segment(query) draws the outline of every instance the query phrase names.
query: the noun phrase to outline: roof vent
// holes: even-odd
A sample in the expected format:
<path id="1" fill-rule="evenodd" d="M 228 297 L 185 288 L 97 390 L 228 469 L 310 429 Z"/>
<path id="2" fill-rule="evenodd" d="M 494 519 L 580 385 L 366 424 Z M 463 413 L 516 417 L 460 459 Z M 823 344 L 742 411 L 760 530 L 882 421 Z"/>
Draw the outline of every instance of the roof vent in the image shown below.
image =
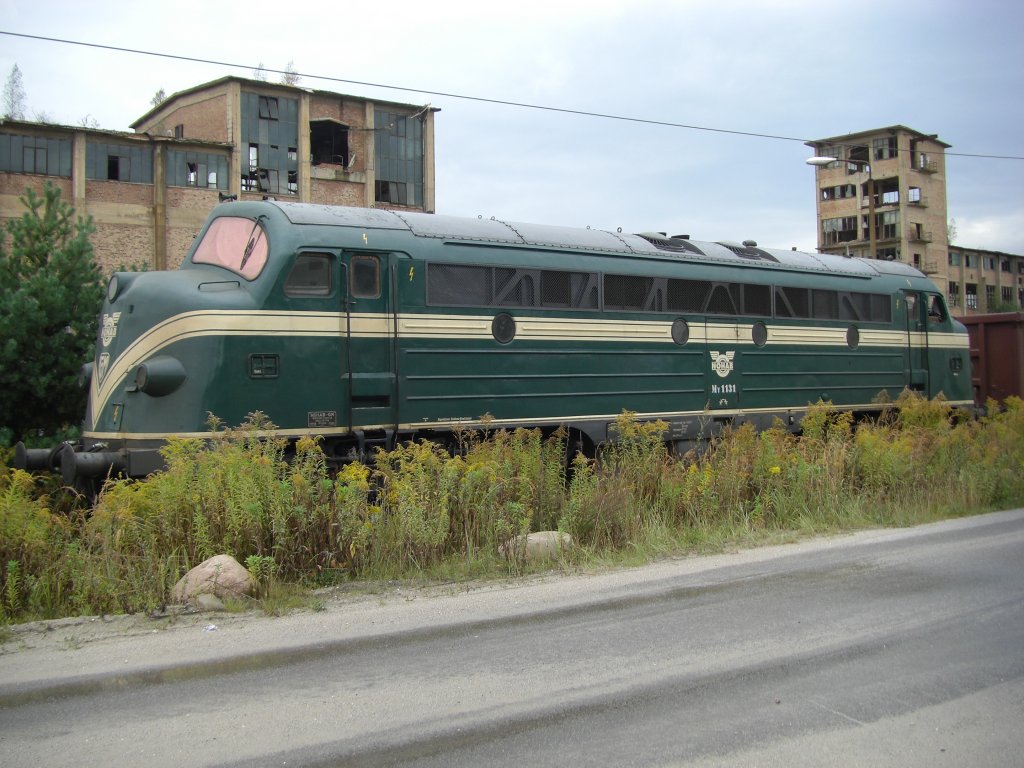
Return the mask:
<path id="1" fill-rule="evenodd" d="M 756 248 L 756 245 L 751 245 L 752 241 L 746 241 L 742 244 L 726 241 L 719 241 L 718 244 L 728 249 L 738 256 L 745 259 L 774 262 L 778 264 L 778 259 L 763 250 Z"/>
<path id="2" fill-rule="evenodd" d="M 702 251 L 683 237 L 679 236 L 668 237 L 663 233 L 658 232 L 656 233 L 647 232 L 645 233 L 637 233 L 638 236 L 646 240 L 660 250 L 679 253 L 690 253 L 700 255 L 705 255 Z"/>

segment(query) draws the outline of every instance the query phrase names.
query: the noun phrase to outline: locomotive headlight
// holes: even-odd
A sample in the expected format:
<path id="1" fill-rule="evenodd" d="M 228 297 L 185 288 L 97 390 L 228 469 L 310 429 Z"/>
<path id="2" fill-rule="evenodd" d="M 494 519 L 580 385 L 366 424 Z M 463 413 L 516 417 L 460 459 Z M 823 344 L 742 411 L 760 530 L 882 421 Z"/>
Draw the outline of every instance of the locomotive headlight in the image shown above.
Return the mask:
<path id="1" fill-rule="evenodd" d="M 106 294 L 107 303 L 112 303 L 126 292 L 131 286 L 140 273 L 132 272 L 118 272 L 111 275 L 107 285 Z"/>
<path id="2" fill-rule="evenodd" d="M 135 372 L 135 384 L 137 390 L 154 397 L 164 396 L 174 391 L 184 382 L 187 377 L 186 371 L 180 361 L 170 356 L 157 356 L 139 365 Z"/>

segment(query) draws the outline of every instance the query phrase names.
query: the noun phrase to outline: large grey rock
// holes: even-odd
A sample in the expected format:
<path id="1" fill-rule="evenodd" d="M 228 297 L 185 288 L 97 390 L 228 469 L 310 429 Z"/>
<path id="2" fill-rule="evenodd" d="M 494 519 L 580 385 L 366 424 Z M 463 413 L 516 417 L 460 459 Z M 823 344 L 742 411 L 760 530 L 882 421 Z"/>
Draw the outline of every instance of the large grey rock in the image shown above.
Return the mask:
<path id="1" fill-rule="evenodd" d="M 230 556 L 223 554 L 212 557 L 196 566 L 183 576 L 172 589 L 171 602 L 181 604 L 190 602 L 202 594 L 214 595 L 218 598 L 252 596 L 256 590 L 255 582 L 247 569 Z"/>
<path id="2" fill-rule="evenodd" d="M 210 593 L 202 593 L 195 596 L 193 602 L 196 609 L 206 612 L 217 612 L 227 610 L 225 605 L 221 599 L 214 594 Z"/>
<path id="3" fill-rule="evenodd" d="M 501 555 L 507 559 L 514 559 L 526 562 L 536 562 L 557 559 L 571 550 L 574 544 L 572 538 L 569 534 L 556 531 L 541 531 L 515 537 L 501 546 Z"/>

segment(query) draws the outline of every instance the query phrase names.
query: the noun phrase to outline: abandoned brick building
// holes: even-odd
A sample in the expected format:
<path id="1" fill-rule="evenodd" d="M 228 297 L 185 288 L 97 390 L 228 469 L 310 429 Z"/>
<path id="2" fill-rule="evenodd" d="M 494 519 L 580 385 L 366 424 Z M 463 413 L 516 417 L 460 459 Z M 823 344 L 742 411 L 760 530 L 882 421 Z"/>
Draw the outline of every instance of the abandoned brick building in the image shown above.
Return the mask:
<path id="1" fill-rule="evenodd" d="M 434 107 L 391 102 L 237 77 L 226 77 L 170 95 L 131 125 L 134 133 L 20 121 L 0 121 L 0 220 L 22 215 L 20 199 L 26 188 L 40 189 L 48 181 L 56 185 L 80 215 L 91 215 L 97 231 L 92 239 L 98 262 L 106 273 L 123 267 L 176 268 L 211 209 L 227 196 L 257 199 L 267 196 L 297 201 L 434 212 L 435 202 L 434 166 Z"/>

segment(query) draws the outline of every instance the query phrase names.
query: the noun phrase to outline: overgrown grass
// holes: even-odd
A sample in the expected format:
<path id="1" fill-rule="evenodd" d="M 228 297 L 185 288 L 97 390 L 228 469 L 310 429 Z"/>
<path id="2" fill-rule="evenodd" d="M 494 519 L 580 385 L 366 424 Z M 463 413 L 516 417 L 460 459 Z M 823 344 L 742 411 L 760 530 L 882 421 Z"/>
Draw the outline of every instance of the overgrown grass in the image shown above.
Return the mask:
<path id="1" fill-rule="evenodd" d="M 565 476 L 565 434 L 523 430 L 462 434 L 457 456 L 432 443 L 408 444 L 378 455 L 372 465 L 349 464 L 333 475 L 315 438 L 300 439 L 290 456 L 287 443 L 259 437 L 271 424 L 259 412 L 237 430 L 212 423 L 215 440 L 174 440 L 163 450 L 169 468 L 143 482 L 110 481 L 91 510 L 60 501 L 24 472 L 3 469 L 0 480 L 0 622 L 69 615 L 143 611 L 161 606 L 184 571 L 215 553 L 228 553 L 247 565 L 259 584 L 259 603 L 272 614 L 302 603 L 307 588 L 344 581 L 410 579 L 464 580 L 522 573 L 533 565 L 499 556 L 501 546 L 520 533 L 557 528 L 572 535 L 577 546 L 561 566 L 639 563 L 654 558 L 875 526 L 902 526 L 1024 503 L 1024 402 L 1011 398 L 1004 410 L 979 421 L 960 419 L 946 404 L 906 394 L 875 422 L 853 427 L 849 416 L 820 403 L 808 412 L 799 440 L 781 426 L 757 433 L 748 424 L 731 430 L 682 459 L 670 455 L 661 439 L 664 423 L 640 423 L 627 412 L 618 419 L 619 442 L 605 447 L 595 461 L 578 456 Z"/>

